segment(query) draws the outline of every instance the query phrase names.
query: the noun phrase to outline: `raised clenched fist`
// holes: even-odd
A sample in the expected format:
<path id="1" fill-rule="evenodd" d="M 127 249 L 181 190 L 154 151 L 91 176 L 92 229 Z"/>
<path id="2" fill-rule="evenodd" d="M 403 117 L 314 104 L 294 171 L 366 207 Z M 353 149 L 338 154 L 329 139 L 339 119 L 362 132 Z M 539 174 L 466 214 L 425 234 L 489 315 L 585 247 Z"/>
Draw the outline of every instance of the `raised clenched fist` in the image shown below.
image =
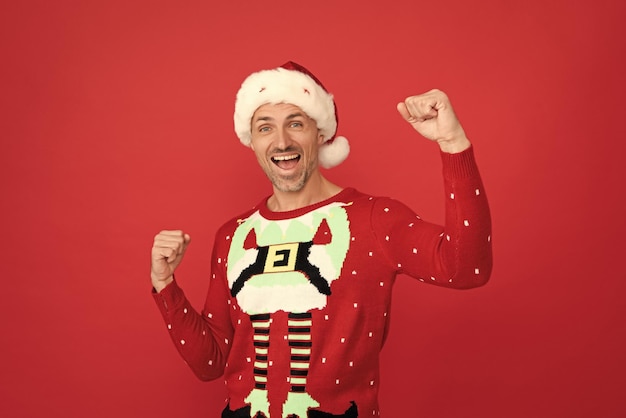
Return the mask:
<path id="1" fill-rule="evenodd" d="M 462 151 L 470 146 L 469 142 L 460 123 L 455 114 L 449 99 L 444 92 L 435 89 L 423 94 L 408 97 L 402 102 L 398 103 L 397 108 L 400 114 L 406 121 L 412 125 L 414 129 L 427 139 L 437 142 L 443 151 L 453 153 Z"/>
<path id="2" fill-rule="evenodd" d="M 155 236 L 151 256 L 151 276 L 152 284 L 156 291 L 159 292 L 173 281 L 173 276 L 174 272 L 182 260 L 191 239 L 189 235 L 179 230 L 171 231 L 165 230 L 160 232 Z"/>

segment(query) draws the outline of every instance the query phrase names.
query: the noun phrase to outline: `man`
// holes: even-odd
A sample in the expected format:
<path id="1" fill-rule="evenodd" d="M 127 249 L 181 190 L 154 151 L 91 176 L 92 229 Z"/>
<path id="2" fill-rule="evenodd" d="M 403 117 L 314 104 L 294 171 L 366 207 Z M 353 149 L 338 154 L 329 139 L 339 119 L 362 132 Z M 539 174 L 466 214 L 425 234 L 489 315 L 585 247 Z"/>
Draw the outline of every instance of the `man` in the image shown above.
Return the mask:
<path id="1" fill-rule="evenodd" d="M 397 200 L 370 196 L 329 182 L 321 173 L 318 166 L 331 167 L 342 162 L 349 154 L 347 139 L 336 136 L 337 120 L 333 98 L 316 78 L 303 67 L 290 62 L 281 67 L 252 74 L 244 81 L 237 95 L 234 118 L 236 132 L 241 142 L 250 147 L 273 186 L 273 194 L 249 211 L 224 224 L 215 237 L 209 290 L 202 314 L 195 313 L 173 276 L 191 239 L 184 231 L 163 231 L 154 238 L 151 275 L 154 295 L 177 349 L 198 377 L 207 381 L 224 375 L 230 399 L 222 417 L 335 417 L 380 416 L 377 398 L 379 383 L 379 353 L 386 336 L 392 288 L 397 273 L 406 274 L 424 282 L 459 289 L 481 286 L 488 280 L 491 271 L 490 212 L 473 155 L 473 150 L 444 92 L 434 90 L 398 103 L 399 114 L 423 136 L 437 143 L 441 150 L 446 198 L 446 227 L 426 223 Z"/>

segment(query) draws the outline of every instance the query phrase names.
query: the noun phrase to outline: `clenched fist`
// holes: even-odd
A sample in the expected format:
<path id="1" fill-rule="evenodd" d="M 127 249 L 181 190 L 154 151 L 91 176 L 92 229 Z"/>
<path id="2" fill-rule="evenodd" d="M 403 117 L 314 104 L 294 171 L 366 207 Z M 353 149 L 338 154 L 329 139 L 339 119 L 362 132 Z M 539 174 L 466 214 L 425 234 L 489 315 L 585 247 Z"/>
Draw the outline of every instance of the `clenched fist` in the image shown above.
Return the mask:
<path id="1" fill-rule="evenodd" d="M 154 239 L 151 256 L 151 276 L 152 284 L 156 291 L 159 292 L 173 281 L 173 276 L 174 272 L 183 259 L 186 250 L 191 240 L 190 236 L 182 231 L 170 231 L 164 230 L 157 234 Z"/>
<path id="2" fill-rule="evenodd" d="M 469 147 L 470 143 L 466 136 L 462 127 L 455 114 L 447 95 L 443 92 L 439 90 L 432 90 L 423 94 L 409 97 L 403 102 L 398 103 L 397 108 L 400 114 L 406 121 L 412 125 L 414 129 L 427 139 L 437 142 L 444 152 L 453 153 L 461 152 Z"/>

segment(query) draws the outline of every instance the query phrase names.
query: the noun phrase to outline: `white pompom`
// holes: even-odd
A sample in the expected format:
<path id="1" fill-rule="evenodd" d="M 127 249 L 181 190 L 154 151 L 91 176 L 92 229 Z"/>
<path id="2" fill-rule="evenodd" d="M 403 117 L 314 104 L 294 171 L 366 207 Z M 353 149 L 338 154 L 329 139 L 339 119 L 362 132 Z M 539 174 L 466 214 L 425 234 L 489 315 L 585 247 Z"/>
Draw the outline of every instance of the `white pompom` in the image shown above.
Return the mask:
<path id="1" fill-rule="evenodd" d="M 327 142 L 320 147 L 318 156 L 320 165 L 325 168 L 332 168 L 342 163 L 347 157 L 350 151 L 350 147 L 347 139 L 342 136 L 337 136 L 331 141 Z"/>

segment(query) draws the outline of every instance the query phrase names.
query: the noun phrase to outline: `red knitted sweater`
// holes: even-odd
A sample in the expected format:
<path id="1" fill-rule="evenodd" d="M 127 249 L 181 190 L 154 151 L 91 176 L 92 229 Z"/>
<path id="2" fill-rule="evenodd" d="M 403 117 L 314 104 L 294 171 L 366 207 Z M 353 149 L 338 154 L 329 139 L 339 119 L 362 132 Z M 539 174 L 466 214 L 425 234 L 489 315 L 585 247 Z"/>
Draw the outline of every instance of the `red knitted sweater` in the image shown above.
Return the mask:
<path id="1" fill-rule="evenodd" d="M 379 352 L 385 342 L 393 283 L 398 274 L 405 274 L 426 283 L 458 289 L 473 288 L 487 283 L 491 270 L 491 227 L 488 203 L 473 155 L 473 148 L 457 154 L 442 153 L 446 208 L 445 227 L 423 221 L 402 203 L 389 198 L 369 196 L 349 187 L 328 200 L 290 212 L 269 212 L 265 200 L 251 210 L 223 225 L 217 233 L 213 251 L 211 280 L 204 308 L 200 314 L 194 310 L 175 281 L 154 296 L 175 346 L 199 379 L 210 380 L 224 376 L 230 400 L 224 416 L 245 416 L 286 417 L 292 414 L 299 417 L 332 416 L 379 416 L 377 397 L 379 385 Z"/>

